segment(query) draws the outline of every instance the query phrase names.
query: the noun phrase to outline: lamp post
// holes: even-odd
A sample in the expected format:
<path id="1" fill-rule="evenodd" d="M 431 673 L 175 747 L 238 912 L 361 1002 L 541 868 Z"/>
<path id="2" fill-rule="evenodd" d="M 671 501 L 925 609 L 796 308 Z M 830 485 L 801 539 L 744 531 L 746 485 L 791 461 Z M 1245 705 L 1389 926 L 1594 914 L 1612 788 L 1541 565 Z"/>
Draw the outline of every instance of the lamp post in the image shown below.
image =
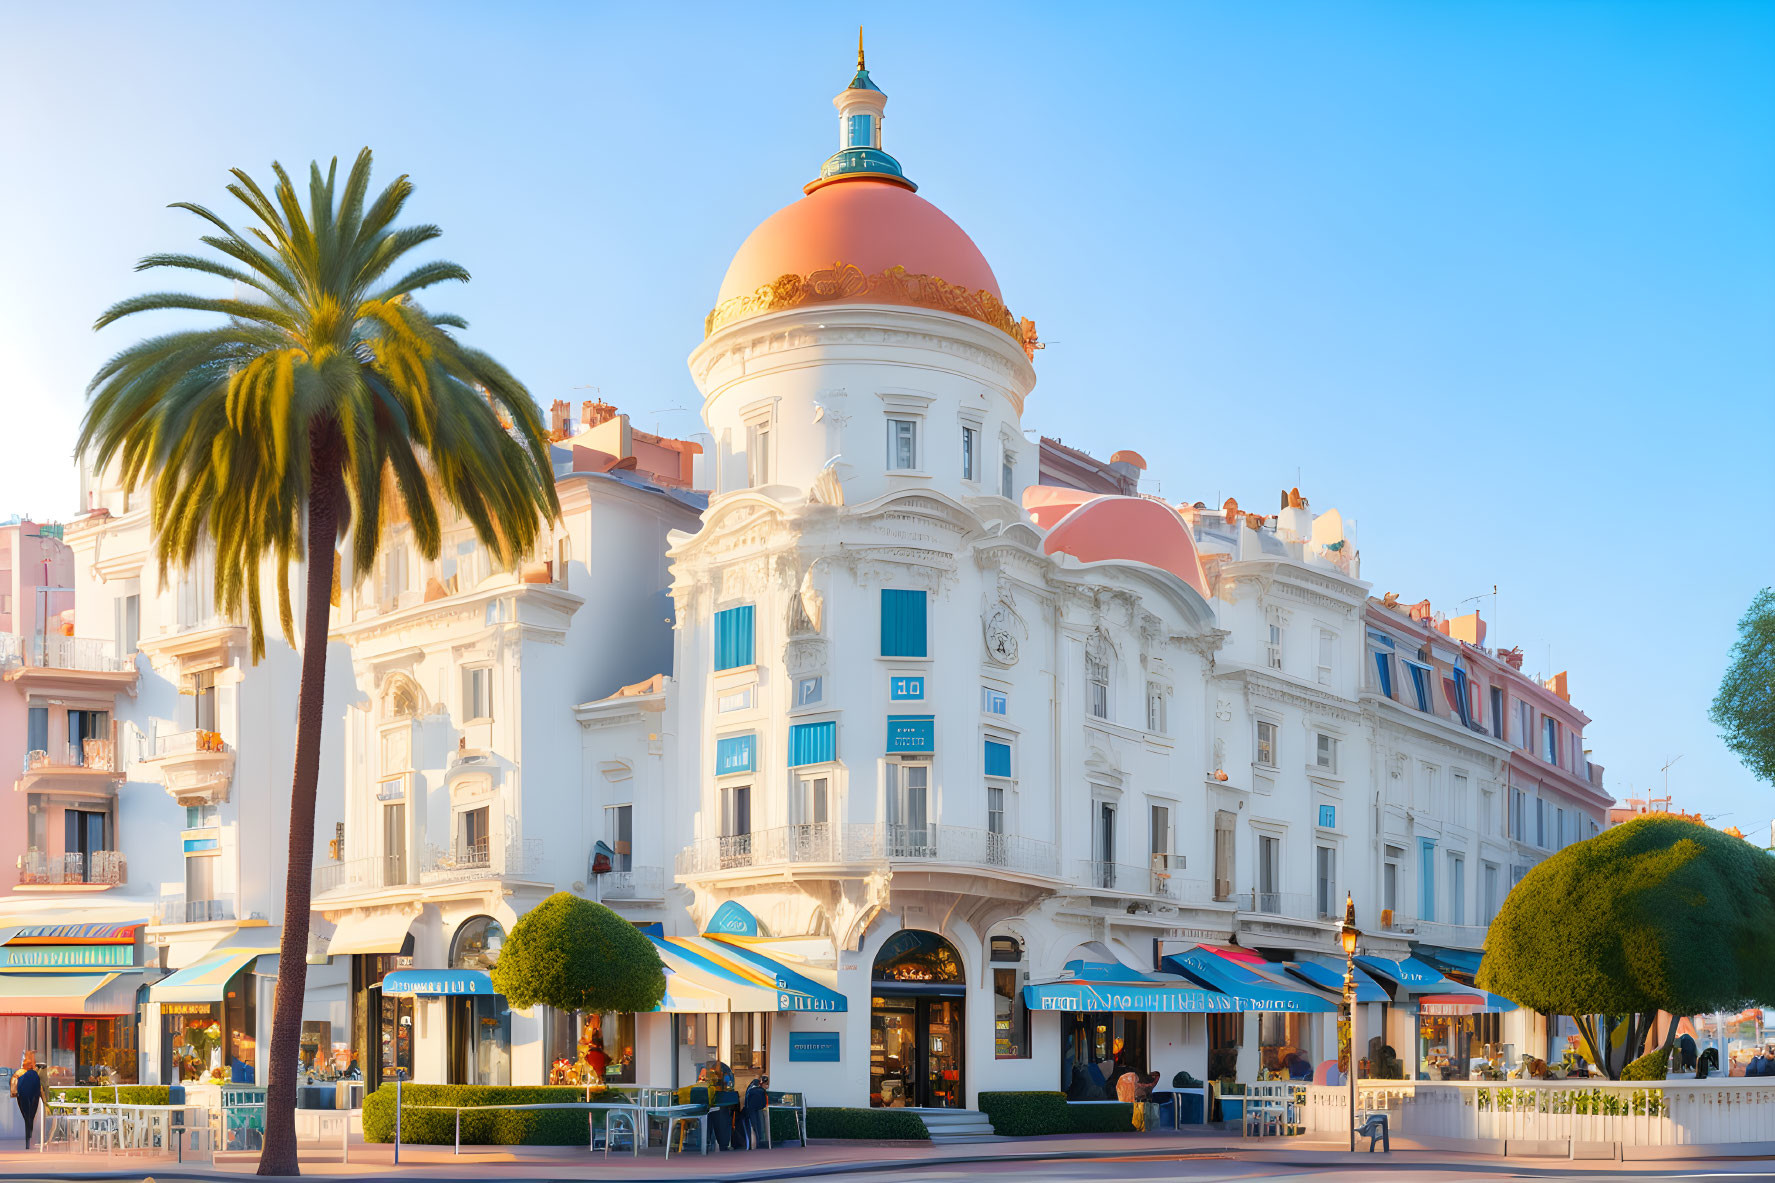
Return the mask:
<path id="1" fill-rule="evenodd" d="M 1347 892 L 1345 916 L 1340 931 L 1340 938 L 1346 961 L 1346 971 L 1344 981 L 1344 999 L 1349 1027 L 1349 1048 L 1347 1070 L 1349 1097 L 1349 1151 L 1354 1152 L 1356 1148 L 1358 1055 L 1356 985 L 1354 959 L 1360 934 L 1356 924 L 1353 896 Z"/>

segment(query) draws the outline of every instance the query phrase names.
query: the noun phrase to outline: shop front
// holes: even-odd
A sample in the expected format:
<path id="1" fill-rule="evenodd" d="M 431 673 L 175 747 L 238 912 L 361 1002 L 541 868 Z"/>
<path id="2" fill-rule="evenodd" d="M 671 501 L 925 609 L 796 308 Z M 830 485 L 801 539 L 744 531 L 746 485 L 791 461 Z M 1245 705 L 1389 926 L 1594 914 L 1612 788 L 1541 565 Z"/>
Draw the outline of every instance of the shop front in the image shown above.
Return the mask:
<path id="1" fill-rule="evenodd" d="M 414 1080 L 415 1005 L 413 995 L 384 994 L 382 983 L 390 973 L 413 969 L 414 938 L 410 932 L 411 915 L 390 911 L 342 918 L 327 946 L 329 957 L 349 956 L 350 1046 L 342 1066 L 336 1051 L 334 1068 L 350 1078 L 364 1080 L 366 1091 L 397 1079 Z"/>
<path id="2" fill-rule="evenodd" d="M 389 970 L 375 988 L 386 1011 L 392 1010 L 394 1022 L 388 1061 L 382 1064 L 384 1081 L 392 1080 L 395 1068 L 411 1074 L 413 1061 L 414 1010 L 418 1006 L 443 1006 L 447 1039 L 446 1084 L 511 1085 L 510 1012 L 504 998 L 494 990 L 488 971 L 476 969 L 416 970 Z"/>
<path id="3" fill-rule="evenodd" d="M 1507 1071 L 1506 1048 L 1502 1041 L 1502 1014 L 1517 1008 L 1511 1001 L 1446 976 L 1439 968 L 1414 956 L 1396 960 L 1371 957 L 1357 958 L 1362 967 L 1392 986 L 1395 1002 L 1416 1004 L 1412 1075 L 1419 1080 L 1464 1080 L 1488 1076 L 1495 1071 Z"/>
<path id="4" fill-rule="evenodd" d="M 141 964 L 143 920 L 129 923 L 39 926 L 9 930 L 0 943 L 0 1054 L 7 1066 L 15 1068 L 27 1051 L 34 1054 L 45 1087 L 137 1083 L 141 1075 L 138 1036 L 142 989 L 160 976 L 160 971 Z"/>
<path id="5" fill-rule="evenodd" d="M 505 936 L 503 927 L 491 917 L 478 916 L 461 923 L 452 942 L 450 969 L 488 978 L 486 992 L 474 991 L 448 996 L 445 1000 L 449 1043 L 448 1076 L 450 1083 L 486 1085 L 511 1084 L 511 1014 L 503 996 L 492 991 L 489 976 L 497 961 Z"/>
<path id="6" fill-rule="evenodd" d="M 1114 1100 L 1116 1080 L 1127 1071 L 1146 1075 L 1150 1070 L 1151 1014 L 1205 1014 L 1212 1021 L 1222 1016 L 1238 1022 L 1236 1001 L 1177 974 L 1140 972 L 1118 961 L 1079 959 L 1068 962 L 1059 977 L 1052 981 L 1026 985 L 1023 1000 L 1030 1011 L 1060 1011 L 1060 1089 L 1075 1101 Z M 1087 950 L 1099 958 L 1108 957 L 1106 949 Z"/>
<path id="7" fill-rule="evenodd" d="M 1163 957 L 1161 967 L 1233 999 L 1239 1012 L 1254 1019 L 1258 1049 L 1257 1076 L 1259 1080 L 1289 1079 L 1305 1081 L 1313 1079 L 1316 1053 L 1320 1046 L 1319 1029 L 1320 1016 L 1337 1013 L 1338 1005 L 1316 990 L 1290 976 L 1284 964 L 1270 962 L 1259 955 L 1240 947 L 1199 945 L 1184 952 Z M 1226 1068 L 1226 1056 L 1215 1057 L 1211 1048 L 1210 1075 L 1216 1067 Z M 1233 1044 L 1235 1064 L 1238 1043 Z"/>
<path id="8" fill-rule="evenodd" d="M 160 1081 L 170 1084 L 209 1083 L 257 1084 L 259 977 L 271 977 L 276 958 L 264 949 L 224 946 L 213 950 L 151 987 L 148 1000 L 158 1007 L 157 1047 Z"/>
<path id="9" fill-rule="evenodd" d="M 877 1107 L 965 1108 L 965 974 L 955 946 L 938 934 L 922 930 L 904 930 L 887 939 L 878 953 L 873 965 L 870 1040 L 870 1101 Z"/>

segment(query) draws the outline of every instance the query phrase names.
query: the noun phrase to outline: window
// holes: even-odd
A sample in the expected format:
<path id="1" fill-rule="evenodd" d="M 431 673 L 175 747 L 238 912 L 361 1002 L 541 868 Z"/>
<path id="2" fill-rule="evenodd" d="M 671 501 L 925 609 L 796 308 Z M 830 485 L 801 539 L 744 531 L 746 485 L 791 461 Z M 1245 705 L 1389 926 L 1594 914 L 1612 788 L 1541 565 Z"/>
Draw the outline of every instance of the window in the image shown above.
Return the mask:
<path id="1" fill-rule="evenodd" d="M 1001 464 L 1000 483 L 1001 496 L 1007 499 L 1015 500 L 1014 455 L 1007 450 L 1003 456 Z"/>
<path id="2" fill-rule="evenodd" d="M 27 716 L 27 752 L 48 752 L 48 708 L 44 706 L 29 706 Z"/>
<path id="3" fill-rule="evenodd" d="M 1168 731 L 1166 720 L 1166 706 L 1164 690 L 1160 684 L 1149 682 L 1147 686 L 1147 731 L 1165 735 Z"/>
<path id="4" fill-rule="evenodd" d="M 205 906 L 218 898 L 217 870 L 219 859 L 214 851 L 199 855 L 190 855 L 185 858 L 185 916 L 189 919 L 210 919 L 211 909 Z"/>
<path id="5" fill-rule="evenodd" d="M 735 711 L 749 709 L 753 702 L 753 685 L 747 685 L 737 690 L 724 694 L 719 695 L 717 699 L 717 713 L 727 713 Z"/>
<path id="6" fill-rule="evenodd" d="M 920 762 L 889 762 L 886 766 L 887 782 L 886 788 L 890 854 L 895 857 L 923 857 L 931 852 L 932 840 L 928 830 L 928 791 L 930 765 Z"/>
<path id="7" fill-rule="evenodd" d="M 823 702 L 823 676 L 815 675 L 796 679 L 793 705 L 798 708 L 811 706 Z"/>
<path id="8" fill-rule="evenodd" d="M 1214 851 L 1214 891 L 1216 900 L 1224 901 L 1232 898 L 1235 863 L 1235 816 L 1231 811 L 1217 810 L 1215 816 Z"/>
<path id="9" fill-rule="evenodd" d="M 1414 700 L 1417 710 L 1427 713 L 1431 710 L 1431 668 L 1412 662 L 1407 663 L 1411 675 Z"/>
<path id="10" fill-rule="evenodd" d="M 1404 854 L 1403 848 L 1389 845 L 1384 849 L 1383 880 L 1383 909 L 1392 914 L 1398 910 L 1398 868 Z"/>
<path id="11" fill-rule="evenodd" d="M 1436 920 L 1435 865 L 1434 854 L 1436 845 L 1432 839 L 1420 839 L 1420 891 L 1419 920 L 1432 921 Z"/>
<path id="12" fill-rule="evenodd" d="M 1480 814 L 1477 828 L 1482 835 L 1491 835 L 1497 833 L 1496 793 L 1490 788 L 1482 788 L 1480 795 Z"/>
<path id="13" fill-rule="evenodd" d="M 89 742 L 96 749 L 107 748 L 112 737 L 109 711 L 75 709 L 71 708 L 66 711 L 70 765 L 81 767 L 92 765 L 96 766 L 95 762 L 109 758 L 98 750 L 88 750 Z"/>
<path id="14" fill-rule="evenodd" d="M 1490 708 L 1490 725 L 1491 733 L 1495 738 L 1503 739 L 1505 730 L 1504 709 L 1505 696 L 1502 687 L 1493 687 L 1489 688 Z"/>
<path id="15" fill-rule="evenodd" d="M 480 807 L 456 811 L 456 819 L 454 860 L 460 866 L 487 866 L 490 861 L 490 808 L 484 805 Z"/>
<path id="16" fill-rule="evenodd" d="M 1555 808 L 1554 849 L 1562 849 L 1567 845 L 1566 834 L 1566 814 L 1563 808 Z"/>
<path id="17" fill-rule="evenodd" d="M 750 803 L 751 785 L 722 785 L 719 791 L 720 814 L 719 857 L 720 865 L 725 868 L 745 865 L 750 862 L 752 825 Z"/>
<path id="18" fill-rule="evenodd" d="M 742 605 L 715 613 L 715 671 L 720 671 L 754 665 L 754 609 L 752 605 Z"/>
<path id="19" fill-rule="evenodd" d="M 397 606 L 399 598 L 407 589 L 407 551 L 405 545 L 393 544 L 384 553 L 382 558 L 383 574 L 381 601 L 384 608 Z"/>
<path id="20" fill-rule="evenodd" d="M 791 817 L 793 824 L 803 828 L 803 835 L 808 837 L 807 827 L 825 827 L 830 819 L 830 778 L 826 772 L 795 776 L 793 799 L 791 803 Z"/>
<path id="21" fill-rule="evenodd" d="M 978 480 L 978 470 L 979 432 L 977 428 L 963 425 L 961 432 L 962 456 L 962 479 L 972 482 Z"/>
<path id="22" fill-rule="evenodd" d="M 1525 751 L 1532 750 L 1533 738 L 1533 712 L 1530 703 L 1518 701 L 1518 723 L 1517 746 Z"/>
<path id="23" fill-rule="evenodd" d="M 490 666 L 477 666 L 464 670 L 464 721 L 491 720 L 493 716 L 492 671 Z"/>
<path id="24" fill-rule="evenodd" d="M 1535 801 L 1535 845 L 1543 849 L 1547 848 L 1548 844 L 1547 808 L 1545 801 L 1537 797 Z"/>
<path id="25" fill-rule="evenodd" d="M 819 722 L 794 724 L 790 727 L 788 737 L 788 767 L 795 768 L 834 763 L 837 758 L 836 750 L 837 724 L 833 719 Z"/>
<path id="26" fill-rule="evenodd" d="M 1573 732 L 1570 736 L 1570 748 L 1571 762 L 1569 767 L 1572 772 L 1583 772 L 1585 763 L 1581 736 Z"/>
<path id="27" fill-rule="evenodd" d="M 1004 788 L 1000 785 L 993 784 L 987 786 L 987 831 L 990 836 L 1002 836 L 1005 832 Z"/>
<path id="28" fill-rule="evenodd" d="M 1463 669 L 1454 668 L 1450 682 L 1451 692 L 1451 703 L 1459 720 L 1463 726 L 1471 727 L 1471 703 L 1468 676 Z"/>
<path id="29" fill-rule="evenodd" d="M 1275 609 L 1269 611 L 1267 634 L 1266 661 L 1268 668 L 1279 670 L 1283 669 L 1282 650 L 1282 624 L 1280 615 Z"/>
<path id="30" fill-rule="evenodd" d="M 1316 848 L 1316 893 L 1317 913 L 1320 918 L 1330 918 L 1337 916 L 1336 885 L 1336 851 L 1334 847 L 1322 845 Z"/>
<path id="31" fill-rule="evenodd" d="M 1093 848 L 1098 866 L 1097 886 L 1115 887 L 1114 866 L 1116 859 L 1116 807 L 1112 802 L 1098 800 L 1093 804 Z"/>
<path id="32" fill-rule="evenodd" d="M 217 731 L 217 693 L 214 670 L 206 670 L 193 675 L 194 701 L 194 726 L 196 730 L 212 732 Z"/>
<path id="33" fill-rule="evenodd" d="M 916 447 L 917 425 L 916 420 L 889 418 L 887 422 L 887 467 L 891 470 L 917 470 L 917 452 Z"/>
<path id="34" fill-rule="evenodd" d="M 1488 924 L 1494 920 L 1501 905 L 1501 899 L 1499 891 L 1500 878 L 1498 864 L 1486 862 L 1482 867 L 1482 888 L 1483 894 L 1482 903 L 1483 909 L 1482 922 Z"/>
<path id="35" fill-rule="evenodd" d="M 1323 733 L 1317 733 L 1316 740 L 1315 767 L 1335 774 L 1337 768 L 1337 738 Z"/>
<path id="36" fill-rule="evenodd" d="M 1259 835 L 1257 842 L 1257 887 L 1253 910 L 1268 913 L 1277 913 L 1281 911 L 1280 890 L 1280 838 L 1272 835 Z"/>
<path id="37" fill-rule="evenodd" d="M 1393 697 L 1393 654 L 1380 650 L 1376 650 L 1371 652 L 1377 670 L 1377 686 L 1381 694 L 1389 699 Z"/>
<path id="38" fill-rule="evenodd" d="M 1012 775 L 1012 750 L 1009 743 L 987 738 L 983 746 L 983 763 L 986 776 L 1009 779 Z"/>
<path id="39" fill-rule="evenodd" d="M 888 657 L 927 657 L 927 593 L 923 591 L 894 589 L 881 589 L 881 655 Z"/>
<path id="40" fill-rule="evenodd" d="M 1519 841 L 1526 841 L 1526 799 L 1523 791 L 1512 789 L 1510 793 L 1509 836 Z"/>
<path id="41" fill-rule="evenodd" d="M 1335 675 L 1334 669 L 1336 637 L 1333 633 L 1321 629 L 1318 635 L 1318 653 L 1316 669 L 1317 680 L 1320 684 L 1331 685 Z"/>
<path id="42" fill-rule="evenodd" d="M 107 839 L 108 815 L 103 811 L 66 809 L 63 811 L 64 823 L 64 853 L 70 856 L 78 856 L 80 882 L 90 883 L 101 882 L 106 878 L 102 857 L 96 858 L 112 848 Z"/>
<path id="43" fill-rule="evenodd" d="M 212 828 L 219 825 L 219 808 L 213 804 L 185 806 L 185 828 L 191 829 Z"/>
<path id="44" fill-rule="evenodd" d="M 618 872 L 633 871 L 633 816 L 631 804 L 605 806 L 605 834 L 614 853 L 611 869 Z"/>
<path id="45" fill-rule="evenodd" d="M 1336 806 L 1329 804 L 1320 804 L 1318 808 L 1318 818 L 1317 823 L 1320 828 L 1334 829 L 1336 825 Z"/>
<path id="46" fill-rule="evenodd" d="M 1007 713 L 1008 705 L 1008 697 L 1005 692 L 986 685 L 982 690 L 982 712 L 990 715 L 1003 716 Z"/>
<path id="47" fill-rule="evenodd" d="M 1558 722 L 1551 717 L 1543 716 L 1543 755 L 1548 762 L 1557 765 L 1559 760 L 1558 737 Z"/>
<path id="48" fill-rule="evenodd" d="M 1031 1054 L 1028 1011 L 1022 993 L 1021 944 L 1015 938 L 993 937 L 991 944 L 991 954 L 995 1017 L 995 1059 L 1028 1059 Z"/>
<path id="49" fill-rule="evenodd" d="M 1167 887 L 1173 861 L 1173 839 L 1170 806 L 1154 804 L 1149 806 L 1149 864 L 1155 880 L 1150 889 L 1155 894 L 1164 894 Z"/>
<path id="50" fill-rule="evenodd" d="M 715 746 L 715 775 L 720 776 L 749 773 L 756 770 L 756 735 L 753 731 L 740 734 L 718 737 Z"/>
<path id="51" fill-rule="evenodd" d="M 140 631 L 140 596 L 138 592 L 121 597 L 117 603 L 118 621 L 117 634 L 119 653 L 119 659 L 131 661 L 138 646 Z"/>
<path id="52" fill-rule="evenodd" d="M 865 113 L 857 113 L 849 116 L 847 146 L 865 148 L 874 146 L 872 125 L 873 121 L 872 115 Z"/>
<path id="53" fill-rule="evenodd" d="M 1277 727 L 1275 723 L 1261 719 L 1256 722 L 1256 763 L 1268 767 L 1275 767 L 1277 762 Z"/>
<path id="54" fill-rule="evenodd" d="M 747 479 L 748 487 L 756 488 L 769 483 L 771 470 L 770 465 L 771 426 L 767 419 L 747 425 Z"/>
<path id="55" fill-rule="evenodd" d="M 1109 666 L 1107 657 L 1087 649 L 1085 660 L 1087 687 L 1088 709 L 1090 716 L 1101 719 L 1109 719 Z"/>
<path id="56" fill-rule="evenodd" d="M 1466 924 L 1465 907 L 1464 857 L 1460 854 L 1451 852 L 1448 856 L 1448 887 L 1449 923 L 1458 924 Z"/>

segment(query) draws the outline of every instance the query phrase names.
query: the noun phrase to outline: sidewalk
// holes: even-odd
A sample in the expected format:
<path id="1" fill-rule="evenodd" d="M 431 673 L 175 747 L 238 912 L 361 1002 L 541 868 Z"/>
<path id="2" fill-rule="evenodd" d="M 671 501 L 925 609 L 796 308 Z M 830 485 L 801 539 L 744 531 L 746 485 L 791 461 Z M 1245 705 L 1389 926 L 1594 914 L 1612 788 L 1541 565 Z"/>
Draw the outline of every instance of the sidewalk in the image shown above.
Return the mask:
<path id="1" fill-rule="evenodd" d="M 352 1143 L 347 1165 L 304 1155 L 302 1174 L 347 1179 L 409 1179 L 440 1183 L 485 1183 L 491 1166 L 502 1180 L 582 1178 L 594 1172 L 601 1181 L 750 1183 L 817 1175 L 840 1175 L 902 1167 L 908 1170 L 989 1162 L 1188 1157 L 1226 1157 L 1296 1169 L 1362 1166 L 1375 1170 L 1458 1163 L 1471 1167 L 1475 1174 L 1512 1173 L 1526 1166 L 1618 1173 L 1624 1164 L 1608 1161 L 1500 1157 L 1415 1148 L 1396 1137 L 1393 1155 L 1348 1152 L 1339 1145 L 1296 1138 L 1244 1139 L 1214 1130 L 1195 1134 L 1133 1135 L 1069 1135 L 940 1146 L 917 1143 L 817 1142 L 809 1148 L 794 1147 L 738 1153 L 674 1154 L 669 1162 L 657 1148 L 637 1158 L 625 1152 L 597 1153 L 566 1147 L 466 1147 L 459 1156 L 448 1146 L 403 1146 L 398 1167 L 390 1144 Z M 236 1179 L 253 1175 L 257 1162 L 248 1159 L 213 1165 L 204 1160 L 179 1163 L 169 1156 L 116 1156 L 0 1151 L 0 1176 L 102 1179 Z"/>

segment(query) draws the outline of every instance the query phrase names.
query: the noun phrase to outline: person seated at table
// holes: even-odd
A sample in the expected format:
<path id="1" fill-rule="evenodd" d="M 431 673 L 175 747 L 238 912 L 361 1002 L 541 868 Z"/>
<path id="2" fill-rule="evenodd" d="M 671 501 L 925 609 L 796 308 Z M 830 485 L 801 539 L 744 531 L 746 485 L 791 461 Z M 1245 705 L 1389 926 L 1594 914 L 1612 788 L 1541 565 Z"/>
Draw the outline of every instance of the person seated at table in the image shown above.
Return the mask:
<path id="1" fill-rule="evenodd" d="M 1284 1060 L 1284 1066 L 1291 1081 L 1301 1081 L 1310 1082 L 1313 1078 L 1313 1067 L 1310 1061 L 1298 1050 L 1293 1050 L 1288 1053 Z"/>

